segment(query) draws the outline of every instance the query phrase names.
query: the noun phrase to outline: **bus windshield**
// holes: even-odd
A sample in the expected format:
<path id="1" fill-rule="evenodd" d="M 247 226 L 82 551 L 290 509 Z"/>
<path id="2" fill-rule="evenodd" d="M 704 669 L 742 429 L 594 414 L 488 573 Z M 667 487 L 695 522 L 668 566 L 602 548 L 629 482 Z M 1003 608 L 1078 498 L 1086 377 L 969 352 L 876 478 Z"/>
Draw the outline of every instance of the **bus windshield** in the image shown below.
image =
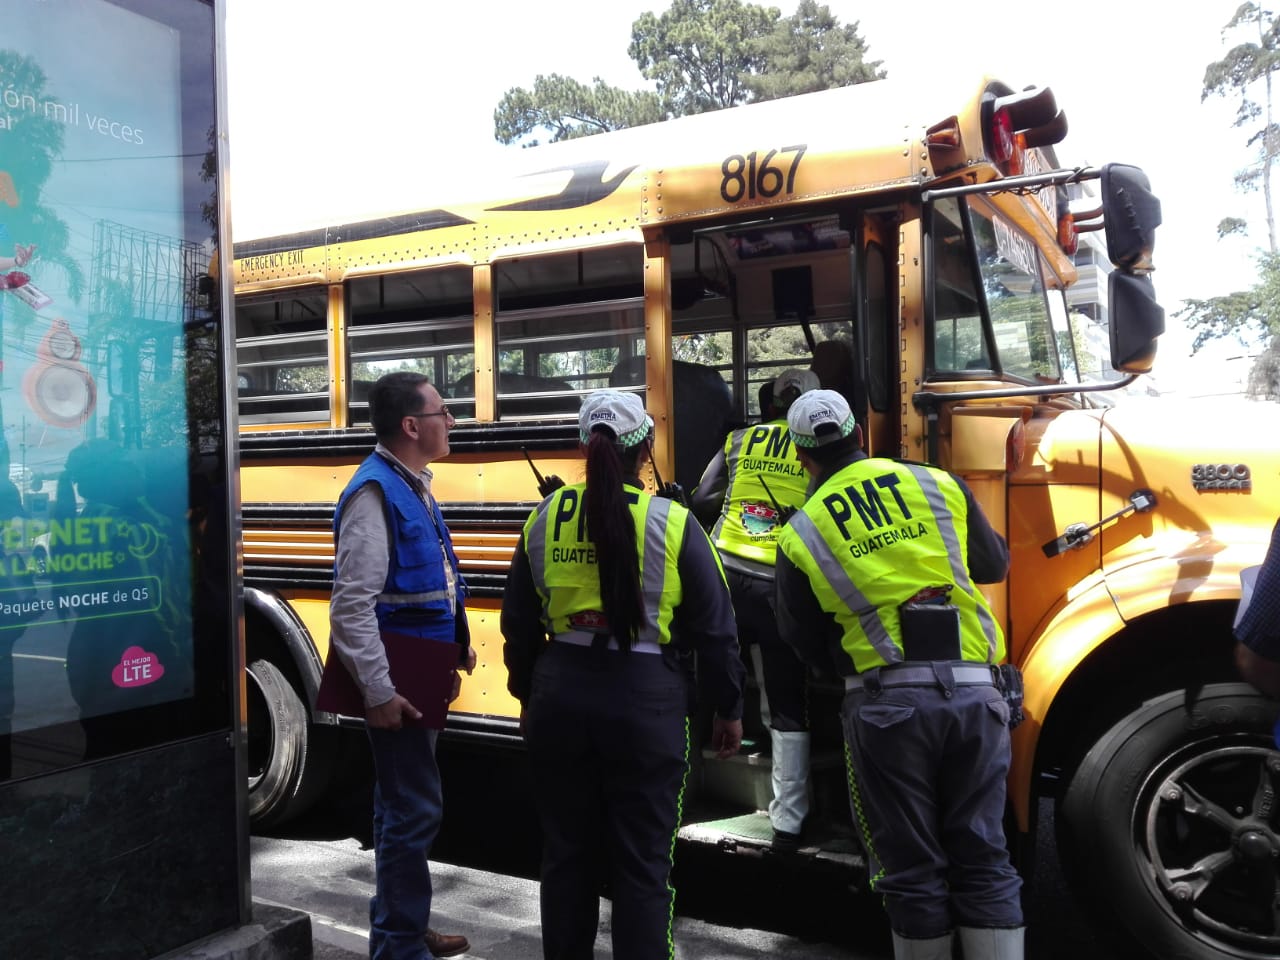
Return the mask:
<path id="1" fill-rule="evenodd" d="M 934 206 L 935 238 L 936 304 L 933 342 L 934 370 L 950 373 L 995 373 L 1024 382 L 1058 382 L 1063 372 L 1053 331 L 1044 278 L 1048 273 L 1038 248 L 1013 224 L 978 196 L 963 202 L 955 197 L 940 201 Z"/>

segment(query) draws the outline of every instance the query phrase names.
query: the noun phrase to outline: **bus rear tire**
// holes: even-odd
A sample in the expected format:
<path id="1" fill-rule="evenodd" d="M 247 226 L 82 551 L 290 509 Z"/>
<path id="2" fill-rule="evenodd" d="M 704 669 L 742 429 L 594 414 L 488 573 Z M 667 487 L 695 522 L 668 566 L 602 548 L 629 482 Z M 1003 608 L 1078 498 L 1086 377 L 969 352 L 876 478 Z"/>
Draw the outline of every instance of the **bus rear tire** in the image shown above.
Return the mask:
<path id="1" fill-rule="evenodd" d="M 1122 933 L 1151 956 L 1206 960 L 1258 960 L 1280 956 L 1280 925 L 1273 903 L 1280 870 L 1280 811 L 1274 799 L 1280 791 L 1280 755 L 1271 736 L 1277 707 L 1244 684 L 1210 684 L 1193 697 L 1179 690 L 1148 701 L 1102 736 L 1089 751 L 1069 784 L 1059 812 L 1059 854 L 1071 860 L 1068 876 L 1078 880 L 1103 924 Z"/>
<path id="2" fill-rule="evenodd" d="M 249 663 L 247 670 L 248 730 L 247 746 L 249 775 L 248 802 L 251 823 L 256 829 L 277 825 L 301 814 L 313 804 L 328 782 L 324 750 L 309 749 L 309 718 L 305 704 L 280 670 L 268 660 L 258 659 Z"/>

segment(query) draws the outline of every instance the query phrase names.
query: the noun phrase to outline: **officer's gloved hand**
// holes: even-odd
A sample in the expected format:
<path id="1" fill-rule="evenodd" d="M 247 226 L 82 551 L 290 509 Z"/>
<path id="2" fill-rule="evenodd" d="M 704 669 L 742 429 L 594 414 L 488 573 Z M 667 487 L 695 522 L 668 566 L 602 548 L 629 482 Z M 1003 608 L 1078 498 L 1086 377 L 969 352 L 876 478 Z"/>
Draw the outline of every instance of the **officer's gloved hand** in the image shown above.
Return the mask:
<path id="1" fill-rule="evenodd" d="M 540 496 L 544 498 L 565 485 L 564 481 L 556 475 L 547 475 L 541 479 L 538 485 L 538 491 Z"/>
<path id="2" fill-rule="evenodd" d="M 780 525 L 784 525 L 797 513 L 797 507 L 787 505 L 780 508 Z"/>
<path id="3" fill-rule="evenodd" d="M 659 497 L 669 499 L 681 504 L 687 508 L 689 504 L 687 496 L 681 485 L 675 482 L 667 482 L 658 487 L 656 494 Z"/>

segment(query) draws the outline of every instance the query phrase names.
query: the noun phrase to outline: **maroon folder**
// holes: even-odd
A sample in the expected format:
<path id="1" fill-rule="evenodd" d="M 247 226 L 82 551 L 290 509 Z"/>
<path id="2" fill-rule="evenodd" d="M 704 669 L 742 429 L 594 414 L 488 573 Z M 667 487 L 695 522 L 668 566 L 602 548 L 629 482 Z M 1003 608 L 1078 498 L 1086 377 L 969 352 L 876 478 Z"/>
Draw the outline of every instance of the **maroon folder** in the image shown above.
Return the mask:
<path id="1" fill-rule="evenodd" d="M 460 658 L 460 645 L 456 642 L 417 637 L 383 629 L 380 634 L 386 652 L 391 678 L 397 693 L 404 697 L 423 714 L 418 721 L 405 721 L 406 725 L 420 726 L 440 730 L 445 726 L 449 703 Z M 316 700 L 316 710 L 350 716 L 365 717 L 366 708 L 356 683 L 331 646 L 322 674 Z"/>

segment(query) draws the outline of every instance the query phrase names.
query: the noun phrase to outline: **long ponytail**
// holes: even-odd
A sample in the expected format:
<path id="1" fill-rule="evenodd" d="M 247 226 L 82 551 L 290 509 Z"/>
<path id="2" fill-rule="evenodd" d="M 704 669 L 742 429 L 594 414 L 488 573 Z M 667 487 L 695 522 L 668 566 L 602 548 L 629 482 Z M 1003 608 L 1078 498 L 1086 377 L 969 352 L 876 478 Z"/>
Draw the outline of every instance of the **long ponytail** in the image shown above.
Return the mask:
<path id="1" fill-rule="evenodd" d="M 615 441 L 613 431 L 605 426 L 597 426 L 591 433 L 586 453 L 587 475 L 585 499 L 587 537 L 596 547 L 603 612 L 620 647 L 631 648 L 647 621 L 642 593 L 635 522 L 625 494 L 623 457 L 627 455 L 633 464 L 639 448 L 622 451 Z"/>

